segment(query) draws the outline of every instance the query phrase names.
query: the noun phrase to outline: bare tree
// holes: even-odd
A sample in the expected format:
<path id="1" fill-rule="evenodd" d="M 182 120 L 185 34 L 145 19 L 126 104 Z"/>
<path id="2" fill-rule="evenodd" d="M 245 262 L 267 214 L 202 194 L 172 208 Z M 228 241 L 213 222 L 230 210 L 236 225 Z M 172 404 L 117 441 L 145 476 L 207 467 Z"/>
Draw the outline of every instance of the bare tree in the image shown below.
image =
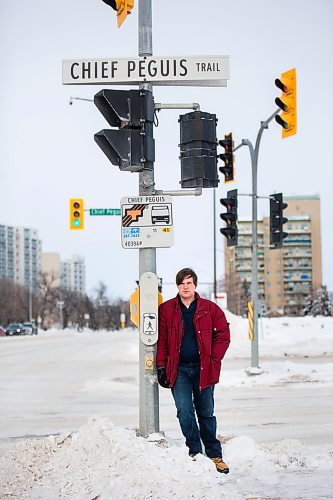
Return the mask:
<path id="1" fill-rule="evenodd" d="M 53 273 L 41 273 L 39 283 L 39 290 L 38 297 L 39 301 L 38 314 L 41 318 L 41 324 L 42 328 L 47 328 L 54 324 L 59 322 L 59 311 L 57 305 L 60 299 L 58 284 L 59 280 L 57 275 Z"/>
<path id="2" fill-rule="evenodd" d="M 13 283 L 12 281 L 7 278 L 0 278 L 0 324 L 6 325 L 12 322 L 21 322 L 29 320 L 29 302 L 28 291 L 26 287 L 22 285 Z M 36 303 L 36 301 L 33 296 L 34 307 Z"/>

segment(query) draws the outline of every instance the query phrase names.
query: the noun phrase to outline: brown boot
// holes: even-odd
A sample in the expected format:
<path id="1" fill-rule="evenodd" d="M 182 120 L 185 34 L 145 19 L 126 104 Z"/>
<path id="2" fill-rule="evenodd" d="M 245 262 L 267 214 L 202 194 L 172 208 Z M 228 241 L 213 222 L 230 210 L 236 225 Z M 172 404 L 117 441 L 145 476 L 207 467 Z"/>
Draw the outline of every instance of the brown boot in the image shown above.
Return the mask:
<path id="1" fill-rule="evenodd" d="M 215 463 L 216 469 L 217 471 L 221 473 L 228 474 L 229 472 L 229 468 L 225 463 L 221 457 L 210 458 Z"/>

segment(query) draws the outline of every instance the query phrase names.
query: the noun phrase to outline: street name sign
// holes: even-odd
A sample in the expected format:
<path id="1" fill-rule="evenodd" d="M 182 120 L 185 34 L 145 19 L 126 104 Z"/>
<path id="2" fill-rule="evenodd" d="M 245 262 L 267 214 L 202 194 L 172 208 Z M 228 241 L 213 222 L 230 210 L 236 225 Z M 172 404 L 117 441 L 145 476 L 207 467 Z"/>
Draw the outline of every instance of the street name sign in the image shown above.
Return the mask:
<path id="1" fill-rule="evenodd" d="M 148 195 L 142 196 L 138 196 L 123 197 L 121 201 L 122 224 L 121 231 L 121 240 L 123 248 L 128 249 L 153 248 L 171 247 L 174 242 L 174 238 L 172 208 L 172 200 L 171 196 L 162 195 L 158 196 Z"/>
<path id="2" fill-rule="evenodd" d="M 146 57 L 106 59 L 85 59 L 63 60 L 62 65 L 63 85 L 89 85 L 93 84 L 114 85 L 136 85 L 147 82 L 153 85 L 174 86 L 210 86 L 214 87 L 227 86 L 227 82 L 230 78 L 229 71 L 229 56 L 192 56 Z"/>
<path id="3" fill-rule="evenodd" d="M 121 214 L 121 209 L 119 208 L 92 208 L 94 209 L 89 209 L 89 212 L 90 216 L 115 216 L 113 215 L 120 216 Z"/>

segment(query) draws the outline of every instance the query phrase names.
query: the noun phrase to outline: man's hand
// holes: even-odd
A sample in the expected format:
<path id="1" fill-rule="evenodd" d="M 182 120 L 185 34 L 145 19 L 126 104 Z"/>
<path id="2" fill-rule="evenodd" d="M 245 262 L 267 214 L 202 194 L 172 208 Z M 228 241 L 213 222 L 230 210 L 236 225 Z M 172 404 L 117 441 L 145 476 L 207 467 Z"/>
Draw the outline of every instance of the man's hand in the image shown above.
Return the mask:
<path id="1" fill-rule="evenodd" d="M 166 367 L 164 366 L 159 366 L 161 367 L 157 367 L 157 373 L 158 381 L 159 385 L 160 385 L 165 388 L 169 388 L 169 385 L 167 381 L 166 374 Z"/>

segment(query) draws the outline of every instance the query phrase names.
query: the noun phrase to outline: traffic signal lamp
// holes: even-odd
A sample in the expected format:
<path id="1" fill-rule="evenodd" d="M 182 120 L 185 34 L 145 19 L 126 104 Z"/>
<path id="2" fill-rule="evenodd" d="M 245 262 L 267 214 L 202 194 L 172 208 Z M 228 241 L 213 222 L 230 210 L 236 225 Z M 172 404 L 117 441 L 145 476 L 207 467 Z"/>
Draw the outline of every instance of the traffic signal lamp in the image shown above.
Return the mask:
<path id="1" fill-rule="evenodd" d="M 70 229 L 75 230 L 80 230 L 84 229 L 84 202 L 82 198 L 74 198 L 70 199 Z"/>
<path id="2" fill-rule="evenodd" d="M 283 216 L 283 211 L 288 205 L 283 202 L 283 196 L 281 192 L 277 194 L 271 194 L 270 197 L 270 245 L 273 245 L 276 250 L 282 248 L 283 241 L 289 234 L 283 231 L 283 225 L 289 220 Z"/>
<path id="3" fill-rule="evenodd" d="M 232 133 L 231 133 L 224 136 L 224 140 L 219 140 L 219 145 L 223 147 L 225 151 L 224 153 L 219 155 L 219 158 L 224 162 L 224 166 L 219 168 L 220 172 L 224 175 L 224 183 L 234 181 L 234 162 L 233 147 L 234 145 L 232 137 Z"/>
<path id="4" fill-rule="evenodd" d="M 237 189 L 227 192 L 227 198 L 221 198 L 220 203 L 227 208 L 227 212 L 220 214 L 221 219 L 226 222 L 226 227 L 220 229 L 220 231 L 227 239 L 227 246 L 236 246 L 238 243 L 238 230 L 237 223 L 238 215 L 237 211 L 238 207 Z"/>
<path id="5" fill-rule="evenodd" d="M 101 0 L 105 3 L 111 7 L 116 11 L 117 11 L 117 22 L 119 29 L 122 24 L 126 18 L 128 14 L 130 14 L 134 6 L 134 0 Z"/>
<path id="6" fill-rule="evenodd" d="M 275 119 L 282 128 L 282 138 L 286 138 L 297 133 L 297 111 L 296 88 L 296 72 L 295 68 L 281 74 L 281 78 L 275 79 L 275 84 L 282 92 L 281 97 L 276 98 L 275 101 L 276 105 L 282 110 L 282 113 L 275 116 Z"/>
<path id="7" fill-rule="evenodd" d="M 94 139 L 111 162 L 113 164 L 118 166 L 120 170 L 135 172 L 139 172 L 145 170 L 152 170 L 155 157 L 155 146 L 153 136 L 154 106 L 154 100 L 151 91 L 145 90 L 102 90 L 94 96 L 94 103 L 112 127 L 115 127 L 119 130 L 102 130 L 94 135 Z"/>
<path id="8" fill-rule="evenodd" d="M 217 147 L 216 126 L 217 122 L 216 115 L 199 111 L 195 111 L 179 116 L 180 130 L 180 143 L 181 179 L 180 183 L 182 188 L 211 187 L 217 187 L 219 182 L 217 172 Z"/>

